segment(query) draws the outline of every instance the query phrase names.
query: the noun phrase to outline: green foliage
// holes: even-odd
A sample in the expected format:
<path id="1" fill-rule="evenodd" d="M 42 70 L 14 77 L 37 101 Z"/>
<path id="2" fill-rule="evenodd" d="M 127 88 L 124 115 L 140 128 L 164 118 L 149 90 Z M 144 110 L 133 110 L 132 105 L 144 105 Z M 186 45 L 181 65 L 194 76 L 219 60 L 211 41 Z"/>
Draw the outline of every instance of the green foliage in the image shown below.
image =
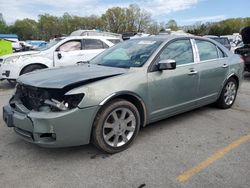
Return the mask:
<path id="1" fill-rule="evenodd" d="M 46 40 L 63 35 L 68 35 L 72 32 L 79 29 L 97 29 L 116 33 L 133 32 L 145 32 L 151 34 L 158 34 L 160 30 L 164 31 L 167 27 L 173 30 L 177 30 L 180 28 L 190 33 L 197 35 L 227 35 L 239 32 L 242 27 L 250 26 L 250 17 L 244 18 L 227 19 L 216 23 L 202 23 L 198 22 L 191 26 L 178 27 L 177 22 L 172 19 L 167 22 L 167 24 L 163 22 L 159 23 L 151 19 L 150 13 L 135 4 L 133 4 L 126 7 L 116 7 L 110 8 L 101 16 L 92 15 L 83 17 L 72 15 L 68 13 L 64 13 L 61 17 L 53 16 L 49 14 L 43 14 L 38 16 L 38 21 L 30 19 L 17 20 L 13 25 L 7 25 L 1 13 L 0 14 L 0 33 L 10 33 L 17 34 L 21 40 L 37 39 Z"/>
<path id="2" fill-rule="evenodd" d="M 142 9 L 137 5 L 130 5 L 128 8 L 114 7 L 107 10 L 105 14 L 102 15 L 102 19 L 104 23 L 104 29 L 108 31 L 116 33 L 133 32 L 143 32 L 147 29 L 150 24 L 151 20 L 151 15 L 146 11 Z"/>
<path id="3" fill-rule="evenodd" d="M 178 29 L 177 22 L 175 20 L 171 19 L 171 21 L 170 19 L 166 25 L 166 27 L 171 29 L 173 31 L 177 31 Z"/>
<path id="4" fill-rule="evenodd" d="M 191 28 L 186 29 L 188 32 L 196 35 L 215 35 L 219 36 L 224 35 L 230 35 L 234 33 L 239 33 L 241 29 L 247 26 L 250 26 L 250 17 L 246 18 L 238 18 L 228 19 L 215 23 L 198 24 L 198 25 L 191 26 Z"/>

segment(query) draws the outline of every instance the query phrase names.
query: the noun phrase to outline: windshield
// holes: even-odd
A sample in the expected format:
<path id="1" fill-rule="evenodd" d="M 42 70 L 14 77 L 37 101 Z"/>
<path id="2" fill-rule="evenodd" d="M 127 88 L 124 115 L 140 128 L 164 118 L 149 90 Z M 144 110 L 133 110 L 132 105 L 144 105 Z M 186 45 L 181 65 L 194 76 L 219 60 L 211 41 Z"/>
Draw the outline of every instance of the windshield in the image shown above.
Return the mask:
<path id="1" fill-rule="evenodd" d="M 109 49 L 108 49 L 98 56 L 90 61 L 91 64 L 96 64 L 104 66 L 118 67 L 122 68 L 139 67 L 143 66 L 156 49 L 159 47 L 162 42 L 163 41 L 158 41 L 143 39 L 145 40 L 139 39 L 141 40 L 131 40 L 120 43 L 113 47 Z"/>
<path id="2" fill-rule="evenodd" d="M 39 51 L 43 51 L 48 49 L 52 47 L 62 40 L 63 39 L 56 38 L 58 39 L 54 39 L 52 40 L 44 46 L 38 47 L 37 50 Z"/>

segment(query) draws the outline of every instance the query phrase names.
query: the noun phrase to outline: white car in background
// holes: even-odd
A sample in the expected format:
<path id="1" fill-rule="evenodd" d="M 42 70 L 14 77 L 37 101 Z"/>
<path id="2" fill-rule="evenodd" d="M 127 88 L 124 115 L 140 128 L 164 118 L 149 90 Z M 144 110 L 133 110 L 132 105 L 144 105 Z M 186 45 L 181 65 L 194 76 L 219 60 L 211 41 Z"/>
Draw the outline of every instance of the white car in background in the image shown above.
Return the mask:
<path id="1" fill-rule="evenodd" d="M 76 65 L 77 62 L 88 61 L 106 49 L 114 45 L 114 43 L 110 42 L 110 39 L 116 39 L 116 38 L 101 36 L 71 36 L 60 39 L 55 39 L 48 43 L 46 47 L 41 48 L 37 51 L 31 51 L 16 53 L 0 57 L 0 80 L 6 79 L 10 82 L 16 80 L 20 75 L 40 69 L 55 67 L 61 67 L 65 66 Z"/>

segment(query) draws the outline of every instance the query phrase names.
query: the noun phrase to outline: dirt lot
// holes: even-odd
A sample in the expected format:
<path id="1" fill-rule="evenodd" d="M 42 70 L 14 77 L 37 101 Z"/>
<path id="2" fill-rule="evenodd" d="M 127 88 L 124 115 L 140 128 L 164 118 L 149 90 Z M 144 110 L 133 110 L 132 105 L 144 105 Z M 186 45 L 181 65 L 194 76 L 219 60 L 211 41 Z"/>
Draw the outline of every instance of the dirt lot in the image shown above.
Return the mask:
<path id="1" fill-rule="evenodd" d="M 113 155 L 109 155 L 101 153 L 91 145 L 61 149 L 47 149 L 36 146 L 21 140 L 11 129 L 6 127 L 0 118 L 0 187 L 8 188 L 9 187 L 51 187 L 55 188 L 70 187 L 91 187 L 95 188 L 104 187 L 111 188 L 126 187 L 131 188 L 154 187 L 188 187 L 192 188 L 197 187 L 215 187 L 250 188 L 250 74 L 246 74 L 245 79 L 240 89 L 235 105 L 230 110 L 223 110 L 217 109 L 212 106 L 204 107 L 151 125 L 141 130 L 138 137 L 133 145 L 127 151 Z M 8 103 L 8 101 L 14 89 L 6 82 L 0 82 L 0 114 L 2 114 L 2 106 Z"/>

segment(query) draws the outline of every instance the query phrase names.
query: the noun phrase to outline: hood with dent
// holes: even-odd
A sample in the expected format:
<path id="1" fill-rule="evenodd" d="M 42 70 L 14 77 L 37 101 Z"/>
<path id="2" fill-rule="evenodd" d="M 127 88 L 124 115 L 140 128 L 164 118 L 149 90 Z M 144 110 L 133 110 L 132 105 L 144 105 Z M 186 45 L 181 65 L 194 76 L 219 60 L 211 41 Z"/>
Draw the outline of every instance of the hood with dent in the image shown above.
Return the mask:
<path id="1" fill-rule="evenodd" d="M 9 57 L 24 56 L 36 54 L 39 54 L 41 52 L 39 51 L 26 51 L 24 52 L 19 52 L 15 53 L 2 56 L 0 57 L 3 59 L 9 58 Z"/>
<path id="2" fill-rule="evenodd" d="M 64 88 L 71 85 L 78 84 L 83 84 L 113 76 L 120 75 L 125 73 L 129 70 L 128 69 L 109 67 L 94 65 L 85 64 L 83 65 L 66 67 L 46 69 L 36 71 L 20 76 L 18 80 L 17 79 L 18 83 L 35 87 L 43 88 L 60 89 Z"/>

